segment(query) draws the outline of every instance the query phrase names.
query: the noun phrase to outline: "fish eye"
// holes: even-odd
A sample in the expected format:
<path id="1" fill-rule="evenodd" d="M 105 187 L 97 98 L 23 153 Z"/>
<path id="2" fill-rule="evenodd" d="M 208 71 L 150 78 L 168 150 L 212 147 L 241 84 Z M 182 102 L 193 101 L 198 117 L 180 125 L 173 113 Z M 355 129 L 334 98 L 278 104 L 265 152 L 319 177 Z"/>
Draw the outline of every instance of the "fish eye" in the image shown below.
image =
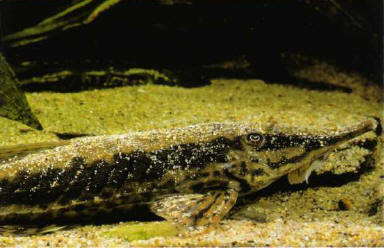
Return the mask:
<path id="1" fill-rule="evenodd" d="M 263 140 L 263 139 L 262 135 L 256 133 L 252 133 L 247 136 L 247 139 L 248 143 L 254 146 L 260 146 L 262 144 Z"/>

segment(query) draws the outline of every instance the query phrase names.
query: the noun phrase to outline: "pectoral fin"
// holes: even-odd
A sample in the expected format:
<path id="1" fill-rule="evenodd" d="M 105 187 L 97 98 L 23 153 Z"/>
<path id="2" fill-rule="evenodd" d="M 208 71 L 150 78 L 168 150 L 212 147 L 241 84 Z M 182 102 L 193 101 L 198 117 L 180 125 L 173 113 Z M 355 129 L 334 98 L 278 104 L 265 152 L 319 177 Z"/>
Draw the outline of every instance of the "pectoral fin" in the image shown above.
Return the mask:
<path id="1" fill-rule="evenodd" d="M 289 183 L 292 184 L 297 184 L 301 183 L 305 181 L 308 183 L 308 179 L 312 172 L 313 171 L 317 168 L 323 165 L 324 161 L 322 160 L 316 160 L 314 162 L 301 167 L 291 172 L 287 175 Z"/>
<path id="2" fill-rule="evenodd" d="M 156 201 L 152 204 L 151 209 L 154 213 L 170 221 L 190 227 L 206 226 L 218 223 L 229 211 L 235 203 L 238 195 L 237 190 L 230 189 L 226 190 L 209 191 L 207 194 L 197 194 L 175 195 L 168 196 Z"/>

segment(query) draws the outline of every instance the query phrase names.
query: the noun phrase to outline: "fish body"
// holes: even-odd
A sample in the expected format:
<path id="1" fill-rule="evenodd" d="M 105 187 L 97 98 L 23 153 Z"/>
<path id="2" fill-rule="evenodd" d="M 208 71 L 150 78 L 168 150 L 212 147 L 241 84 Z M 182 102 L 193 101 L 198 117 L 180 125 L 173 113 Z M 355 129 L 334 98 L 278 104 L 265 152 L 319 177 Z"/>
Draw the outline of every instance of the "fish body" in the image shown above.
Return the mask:
<path id="1" fill-rule="evenodd" d="M 13 158 L 2 162 L 0 166 L 0 225 L 63 222 L 83 219 L 90 220 L 110 216 L 117 216 L 132 211 L 133 206 L 148 205 L 154 213 L 166 219 L 192 227 L 212 225 L 220 221 L 233 206 L 238 198 L 264 188 L 286 174 L 291 183 L 299 183 L 306 180 L 317 162 L 340 145 L 375 128 L 375 122 L 371 119 L 338 133 L 326 135 L 286 134 L 274 132 L 263 132 L 249 125 L 234 123 L 217 123 L 203 124 L 161 131 L 138 132 L 121 135 L 116 135 L 80 138 L 63 145 L 19 158 Z"/>

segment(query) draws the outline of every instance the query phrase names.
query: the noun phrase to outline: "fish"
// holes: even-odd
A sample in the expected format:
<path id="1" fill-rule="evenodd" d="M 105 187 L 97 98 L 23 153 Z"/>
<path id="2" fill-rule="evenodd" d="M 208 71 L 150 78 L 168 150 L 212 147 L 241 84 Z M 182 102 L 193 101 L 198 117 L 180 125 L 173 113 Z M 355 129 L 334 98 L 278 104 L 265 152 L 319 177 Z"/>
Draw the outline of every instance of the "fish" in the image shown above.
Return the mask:
<path id="1" fill-rule="evenodd" d="M 228 213 L 240 198 L 261 190 L 285 175 L 290 183 L 295 184 L 307 181 L 311 173 L 330 152 L 359 136 L 374 130 L 378 125 L 377 120 L 369 119 L 339 131 L 320 135 L 309 134 L 295 129 L 289 133 L 281 133 L 277 129 L 263 130 L 252 124 L 236 123 L 208 123 L 170 129 L 135 132 L 124 134 L 86 137 L 76 138 L 58 146 L 33 153 L 22 156 L 4 159 L 0 164 L 0 226 L 13 225 L 63 223 L 82 220 L 93 220 L 109 216 L 119 217 L 127 213 L 135 213 L 137 206 L 146 206 L 156 215 L 174 223 L 192 229 L 209 227 L 218 224 Z"/>

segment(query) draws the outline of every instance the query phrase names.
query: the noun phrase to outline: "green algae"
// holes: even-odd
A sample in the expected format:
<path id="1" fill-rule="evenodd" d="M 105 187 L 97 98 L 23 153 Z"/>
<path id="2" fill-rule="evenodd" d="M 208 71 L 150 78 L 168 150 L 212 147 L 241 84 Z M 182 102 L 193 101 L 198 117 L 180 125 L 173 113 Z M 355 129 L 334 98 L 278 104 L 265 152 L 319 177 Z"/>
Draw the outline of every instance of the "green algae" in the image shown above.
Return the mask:
<path id="1" fill-rule="evenodd" d="M 142 223 L 134 222 L 125 223 L 114 227 L 109 230 L 102 233 L 103 236 L 110 238 L 117 238 L 125 240 L 130 242 L 136 240 L 146 240 L 155 237 L 169 237 L 177 235 L 179 231 L 174 225 L 168 222 L 150 222 Z"/>

